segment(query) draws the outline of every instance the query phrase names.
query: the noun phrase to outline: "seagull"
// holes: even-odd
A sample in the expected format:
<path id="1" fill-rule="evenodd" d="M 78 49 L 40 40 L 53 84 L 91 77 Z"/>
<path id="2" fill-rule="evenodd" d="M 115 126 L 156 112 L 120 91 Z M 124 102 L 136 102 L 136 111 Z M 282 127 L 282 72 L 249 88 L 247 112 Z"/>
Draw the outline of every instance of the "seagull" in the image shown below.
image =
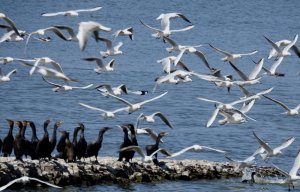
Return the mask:
<path id="1" fill-rule="evenodd" d="M 236 54 L 230 53 L 215 47 L 210 44 L 209 43 L 210 47 L 211 47 L 218 52 L 226 56 L 220 60 L 223 60 L 224 62 L 229 61 L 231 61 L 232 63 L 232 61 L 242 57 L 242 56 L 251 55 L 252 55 L 258 52 L 259 51 L 255 50 L 249 53 L 239 54 L 238 54 L 234 53 Z"/>
<path id="2" fill-rule="evenodd" d="M 297 155 L 294 162 L 293 166 L 289 172 L 288 174 L 286 171 L 284 171 L 278 167 L 273 164 L 274 167 L 285 176 L 287 177 L 286 179 L 286 183 L 288 183 L 289 190 L 290 192 L 290 187 L 291 185 L 294 189 L 294 185 L 293 182 L 300 180 L 300 176 L 297 175 L 297 173 L 300 167 L 300 151 L 298 151 Z"/>
<path id="3" fill-rule="evenodd" d="M 113 34 L 115 37 L 116 38 L 118 36 L 129 36 L 130 39 L 133 40 L 133 28 L 131 27 L 129 27 L 124 29 L 118 30 Z"/>
<path id="4" fill-rule="evenodd" d="M 0 70 L 0 82 L 5 82 L 10 81 L 10 77 L 12 74 L 17 72 L 17 69 L 15 69 L 11 71 L 5 75 L 3 73 L 1 67 Z"/>
<path id="5" fill-rule="evenodd" d="M 61 65 L 57 62 L 48 57 L 42 57 L 38 58 L 34 58 L 35 62 L 33 67 L 31 69 L 29 73 L 31 75 L 33 74 L 37 66 L 42 63 L 47 64 L 51 64 L 55 69 L 56 70 L 61 73 L 63 73 L 63 71 Z"/>
<path id="6" fill-rule="evenodd" d="M 76 37 L 79 43 L 80 50 L 83 51 L 85 48 L 89 37 L 93 32 L 93 34 L 98 33 L 98 31 L 110 32 L 111 30 L 111 28 L 106 27 L 102 25 L 99 23 L 93 21 L 90 21 L 86 22 L 80 22 L 79 25 L 79 29 L 77 34 Z"/>
<path id="7" fill-rule="evenodd" d="M 60 72 L 54 69 L 45 67 L 43 66 L 35 66 L 36 68 L 35 72 L 36 71 L 42 75 L 42 76 L 56 79 L 60 79 L 66 81 L 66 82 L 71 81 L 77 82 L 77 80 L 73 79 L 70 78 L 63 73 Z M 31 67 L 34 67 L 34 65 L 23 61 L 21 61 L 23 65 Z"/>
<path id="8" fill-rule="evenodd" d="M 65 38 L 63 34 L 58 28 L 51 26 L 51 27 L 40 29 L 37 30 L 33 32 L 29 33 L 29 34 L 26 41 L 25 48 L 24 52 L 26 53 L 27 46 L 32 35 L 33 35 L 37 34 L 40 39 L 40 36 L 45 34 L 45 32 L 52 32 L 62 39 L 66 41 L 69 40 Z"/>
<path id="9" fill-rule="evenodd" d="M 0 19 L 3 19 L 13 30 L 18 36 L 22 37 L 22 36 L 19 32 L 19 31 L 16 27 L 15 23 L 8 17 L 3 13 L 0 13 Z"/>
<path id="10" fill-rule="evenodd" d="M 261 68 L 266 72 L 267 75 L 272 76 L 282 77 L 286 75 L 283 73 L 277 72 L 276 70 L 283 60 L 283 58 L 285 57 L 282 56 L 278 57 L 274 64 L 273 64 L 269 70 L 264 67 Z"/>
<path id="11" fill-rule="evenodd" d="M 289 56 L 292 54 L 288 51 L 293 47 L 291 46 L 294 46 L 298 38 L 298 34 L 296 34 L 293 40 L 294 41 L 292 41 L 287 45 L 286 46 L 286 47 L 281 50 L 278 45 L 271 40 L 265 36 L 264 36 L 265 38 L 272 46 L 276 51 L 276 56 L 279 57 L 284 57 Z"/>
<path id="12" fill-rule="evenodd" d="M 191 150 L 195 152 L 200 152 L 198 151 L 206 150 L 219 153 L 223 153 L 223 154 L 227 152 L 219 149 L 209 147 L 196 144 L 191 146 L 190 146 L 183 149 L 175 153 L 173 153 L 169 156 L 166 158 L 172 158 L 180 155 L 188 151 L 192 151 Z"/>
<path id="13" fill-rule="evenodd" d="M 116 87 L 111 87 L 111 85 L 107 84 L 103 84 L 96 87 L 96 89 L 100 91 L 101 91 L 104 96 L 114 95 L 117 96 L 121 95 L 122 92 L 126 94 L 128 94 L 128 90 L 126 85 L 124 84 L 122 84 Z"/>
<path id="14" fill-rule="evenodd" d="M 299 114 L 300 104 L 299 104 L 294 108 L 291 109 L 283 103 L 279 101 L 274 99 L 267 96 L 263 96 L 266 98 L 283 107 L 286 111 L 287 112 L 282 113 L 290 116 L 294 116 Z"/>
<path id="15" fill-rule="evenodd" d="M 17 35 L 13 29 L 8 26 L 6 27 L 9 27 L 10 30 L 6 33 L 0 38 L 0 43 L 4 42 L 5 41 L 14 41 L 18 42 L 19 41 L 23 41 L 26 34 L 26 32 L 24 31 L 19 30 L 19 34 L 22 36 Z"/>
<path id="16" fill-rule="evenodd" d="M 171 30 L 168 28 L 158 29 L 150 26 L 140 20 L 141 23 L 146 27 L 155 32 L 155 33 L 151 35 L 157 38 L 163 37 L 167 37 L 171 35 L 171 33 L 178 32 L 186 31 L 191 29 L 195 26 L 194 25 L 190 25 L 184 28 L 175 30 Z"/>
<path id="17" fill-rule="evenodd" d="M 162 59 L 158 60 L 157 59 L 157 63 L 158 63 L 162 64 L 164 72 L 170 74 L 171 72 L 171 65 L 175 63 L 173 62 L 177 59 L 176 58 L 175 56 L 169 56 Z M 190 71 L 186 65 L 181 61 L 179 60 L 177 64 L 179 66 L 184 70 L 186 71 Z"/>
<path id="18" fill-rule="evenodd" d="M 137 122 L 141 121 L 140 120 L 153 123 L 154 122 L 155 122 L 154 116 L 155 117 L 159 117 L 165 124 L 171 128 L 173 128 L 173 127 L 165 115 L 161 112 L 155 112 L 149 115 L 144 115 L 142 112 L 137 119 Z"/>
<path id="19" fill-rule="evenodd" d="M 113 48 L 112 42 L 111 40 L 104 38 L 99 37 L 99 38 L 96 39 L 102 41 L 106 44 L 107 50 L 105 51 L 100 51 L 100 53 L 103 57 L 104 58 L 108 57 L 109 56 L 119 55 L 123 53 L 121 52 L 123 51 L 119 50 L 123 44 L 124 43 L 120 42 L 115 46 Z"/>
<path id="20" fill-rule="evenodd" d="M 127 151 L 136 151 L 142 158 L 142 162 L 145 163 L 150 163 L 152 162 L 152 158 L 156 153 L 160 152 L 165 155 L 168 156 L 172 155 L 166 150 L 162 148 L 160 148 L 154 152 L 150 155 L 149 156 L 145 154 L 139 146 L 129 146 L 127 147 L 122 148 L 121 147 L 120 152 Z"/>
<path id="21" fill-rule="evenodd" d="M 98 108 L 82 103 L 79 103 L 80 105 L 90 109 L 102 112 L 104 112 L 100 115 L 103 116 L 104 119 L 114 118 L 115 117 L 115 113 L 122 111 L 124 111 L 128 108 L 123 108 L 117 109 L 113 111 L 108 111 Z"/>
<path id="22" fill-rule="evenodd" d="M 66 85 L 62 85 L 55 83 L 51 82 L 47 80 L 43 77 L 42 77 L 44 81 L 53 86 L 55 86 L 51 89 L 55 92 L 62 91 L 69 91 L 75 89 L 87 89 L 93 86 L 93 84 L 90 84 L 86 86 L 80 87 Z"/>
<path id="23" fill-rule="evenodd" d="M 285 46 L 289 45 L 291 42 L 290 40 L 281 40 L 274 43 L 279 47 L 284 46 Z M 272 48 L 269 54 L 268 59 L 272 59 L 270 58 L 275 57 L 277 56 L 277 52 L 275 48 L 272 47 Z M 293 45 L 291 48 L 295 53 L 299 58 L 300 56 L 300 51 L 296 45 Z"/>
<path id="24" fill-rule="evenodd" d="M 263 66 L 264 60 L 264 58 L 262 58 L 256 65 L 253 70 L 248 77 L 247 75 L 246 75 L 240 70 L 230 61 L 229 62 L 232 67 L 244 81 L 248 81 L 256 79 L 257 76 L 261 70 Z"/>
<path id="25" fill-rule="evenodd" d="M 136 103 L 133 104 L 129 102 L 124 99 L 114 95 L 108 94 L 112 97 L 113 97 L 119 101 L 123 102 L 125 104 L 129 106 L 125 108 L 129 113 L 130 115 L 133 111 L 134 112 L 141 108 L 142 106 L 143 105 L 150 102 L 158 99 L 162 97 L 168 93 L 169 92 L 166 92 L 162 94 L 153 98 L 151 98 L 151 99 Z"/>
<path id="26" fill-rule="evenodd" d="M 87 57 L 89 58 L 84 58 L 82 59 L 88 61 L 92 62 L 95 61 L 97 65 L 97 68 L 94 69 L 95 72 L 99 74 L 102 73 L 114 71 L 114 65 L 115 59 L 113 59 L 110 61 L 105 65 L 102 60 L 102 59 L 94 57 Z"/>
<path id="27" fill-rule="evenodd" d="M 0 191 L 2 191 L 9 187 L 10 186 L 15 183 L 20 183 L 20 182 L 24 184 L 25 183 L 29 182 L 30 180 L 37 181 L 39 182 L 47 185 L 54 188 L 58 188 L 61 189 L 62 187 L 52 184 L 48 182 L 46 182 L 36 178 L 25 176 L 18 178 L 11 181 L 7 184 L 1 187 L 0 186 Z"/>
<path id="28" fill-rule="evenodd" d="M 48 17 L 49 16 L 61 16 L 59 15 L 64 16 L 78 16 L 79 14 L 79 12 L 91 12 L 96 11 L 101 9 L 103 7 L 97 7 L 89 9 L 84 9 L 72 10 L 59 12 L 51 13 L 43 13 L 40 15 Z"/>
<path id="29" fill-rule="evenodd" d="M 245 113 L 238 109 L 234 107 L 234 105 L 255 99 L 260 95 L 263 94 L 265 94 L 271 91 L 273 89 L 269 89 L 265 91 L 264 91 L 250 97 L 249 97 L 231 102 L 226 104 L 218 101 L 199 97 L 197 99 L 204 101 L 215 103 L 216 109 L 214 110 L 212 115 L 208 121 L 206 125 L 206 127 L 210 127 L 211 125 L 214 121 L 220 111 L 225 115 L 225 119 L 226 118 L 230 118 L 230 116 L 227 116 L 226 113 L 228 114 L 230 111 L 230 114 L 234 114 L 237 113 L 241 115 L 243 117 L 245 117 L 254 121 L 256 121 L 246 115 L 245 114 Z M 224 113 L 225 112 L 225 114 Z"/>
<path id="30" fill-rule="evenodd" d="M 22 63 L 25 62 L 34 62 L 37 60 L 33 59 L 24 59 L 9 57 L 0 57 L 0 63 L 5 64 L 12 63 L 14 61 L 18 61 Z"/>
<path id="31" fill-rule="evenodd" d="M 281 150 L 286 148 L 294 142 L 295 138 L 296 137 L 291 137 L 288 139 L 283 143 L 279 146 L 273 149 L 266 143 L 257 136 L 253 130 L 253 135 L 254 135 L 257 141 L 260 145 L 262 147 L 265 149 L 265 152 L 261 154 L 262 159 L 265 160 L 273 156 L 275 156 L 281 154 L 282 152 Z"/>
<path id="32" fill-rule="evenodd" d="M 255 163 L 256 155 L 260 154 L 264 152 L 264 148 L 263 147 L 259 147 L 252 155 L 243 160 L 235 160 L 225 155 L 225 159 L 226 158 L 230 161 L 237 165 L 235 169 L 235 171 L 242 170 L 248 167 L 252 167 Z"/>
<path id="33" fill-rule="evenodd" d="M 136 134 L 139 135 L 147 135 L 151 137 L 154 141 L 156 141 L 158 137 L 158 134 L 156 132 L 149 128 L 136 128 Z M 163 143 L 163 141 L 161 138 L 160 141 L 161 142 Z"/>

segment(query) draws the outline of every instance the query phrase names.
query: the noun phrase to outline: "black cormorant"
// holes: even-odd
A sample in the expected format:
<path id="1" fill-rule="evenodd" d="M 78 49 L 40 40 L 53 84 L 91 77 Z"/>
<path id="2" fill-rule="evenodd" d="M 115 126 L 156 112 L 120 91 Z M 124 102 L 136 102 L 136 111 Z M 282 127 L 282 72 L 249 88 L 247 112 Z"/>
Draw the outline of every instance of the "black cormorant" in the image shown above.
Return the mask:
<path id="1" fill-rule="evenodd" d="M 12 154 L 13 147 L 13 143 L 14 139 L 13 134 L 14 121 L 9 119 L 6 119 L 6 122 L 7 120 L 9 126 L 9 130 L 7 136 L 3 139 L 2 152 L 3 156 L 5 157 L 10 156 L 11 152 Z"/>
<path id="2" fill-rule="evenodd" d="M 156 138 L 156 143 L 152 145 L 148 145 L 145 147 L 146 151 L 146 153 L 148 156 L 152 154 L 154 152 L 159 149 L 159 145 L 161 138 L 167 135 L 169 133 L 164 132 L 160 132 L 158 135 L 157 140 Z M 155 165 L 158 165 L 157 152 L 154 156 L 153 161 Z"/>

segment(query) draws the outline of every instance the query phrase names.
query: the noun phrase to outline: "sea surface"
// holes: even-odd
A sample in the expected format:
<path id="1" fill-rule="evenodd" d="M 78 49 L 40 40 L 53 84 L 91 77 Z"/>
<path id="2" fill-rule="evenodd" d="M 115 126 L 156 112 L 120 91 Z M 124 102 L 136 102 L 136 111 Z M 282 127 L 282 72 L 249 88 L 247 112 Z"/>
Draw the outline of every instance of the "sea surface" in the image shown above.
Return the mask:
<path id="1" fill-rule="evenodd" d="M 115 128 L 106 133 L 99 156 L 118 156 L 118 150 L 123 138 L 123 132 L 116 126 L 125 123 L 134 123 L 141 112 L 145 114 L 160 111 L 166 115 L 175 128 L 170 129 L 158 119 L 153 123 L 141 122 L 140 127 L 149 127 L 157 132 L 164 131 L 169 133 L 161 146 L 173 152 L 194 144 L 198 144 L 222 149 L 228 151 L 231 157 L 237 159 L 245 159 L 257 149 L 258 144 L 253 135 L 253 131 L 273 147 L 277 146 L 290 137 L 296 137 L 295 142 L 280 155 L 271 159 L 266 164 L 258 157 L 256 166 L 271 166 L 271 162 L 289 172 L 299 149 L 300 139 L 299 116 L 291 117 L 283 115 L 284 109 L 270 101 L 263 98 L 257 101 L 252 109 L 246 114 L 256 120 L 236 125 L 219 125 L 217 121 L 223 117 L 219 116 L 210 129 L 205 126 L 214 109 L 214 104 L 198 100 L 197 97 L 203 97 L 220 101 L 225 103 L 234 101 L 243 96 L 238 87 L 233 87 L 229 94 L 226 89 L 218 88 L 211 83 L 192 77 L 192 82 L 176 85 L 162 84 L 152 93 L 156 77 L 163 75 L 162 66 L 155 61 L 177 53 L 168 53 L 165 49 L 170 45 L 151 36 L 152 31 L 141 24 L 139 20 L 160 29 L 160 22 L 156 19 L 161 13 L 178 12 L 184 14 L 195 27 L 188 31 L 171 34 L 172 39 L 182 45 L 203 45 L 197 49 L 204 53 L 210 65 L 221 69 L 223 74 L 233 74 L 235 79 L 240 79 L 228 63 L 221 61 L 222 56 L 210 47 L 208 43 L 232 53 L 243 53 L 259 50 L 255 55 L 243 57 L 233 62 L 248 75 L 254 67 L 253 62 L 265 57 L 264 67 L 269 68 L 274 63 L 274 59 L 267 59 L 271 46 L 264 37 L 265 36 L 275 41 L 286 39 L 292 40 L 300 31 L 300 0 L 233 1 L 219 0 L 205 1 L 201 0 L 177 1 L 150 0 L 146 1 L 120 0 L 101 1 L 75 0 L 71 1 L 21 0 L 7 0 L 1 2 L 0 12 L 4 13 L 14 21 L 19 29 L 29 32 L 55 25 L 68 25 L 77 31 L 79 21 L 95 21 L 113 29 L 111 33 L 100 32 L 100 35 L 113 40 L 113 32 L 131 26 L 134 30 L 134 40 L 132 41 L 127 37 L 117 37 L 113 43 L 123 42 L 121 55 L 104 59 L 105 63 L 114 57 L 115 61 L 115 72 L 97 75 L 92 69 L 97 65 L 81 59 L 92 56 L 100 57 L 99 51 L 105 49 L 105 45 L 90 38 L 84 52 L 80 50 L 77 42 L 67 42 L 50 33 L 45 34 L 53 39 L 49 42 L 42 42 L 32 39 L 28 43 L 26 55 L 24 52 L 25 42 L 5 42 L 0 44 L 0 57 L 34 58 L 47 56 L 60 63 L 65 73 L 80 82 L 70 84 L 76 86 L 107 84 L 115 86 L 125 84 L 132 90 L 149 90 L 148 94 L 144 96 L 130 94 L 120 96 L 132 102 L 140 102 L 168 91 L 168 94 L 160 99 L 144 105 L 140 110 L 129 115 L 125 112 L 118 113 L 115 119 L 104 120 L 98 112 L 83 107 L 78 104 L 80 102 L 104 109 L 111 110 L 125 106 L 112 98 L 103 97 L 99 91 L 93 89 L 64 92 L 53 92 L 50 85 L 44 82 L 38 72 L 29 77 L 29 68 L 16 62 L 0 66 L 4 74 L 16 68 L 18 73 L 11 75 L 11 82 L 0 83 L 0 139 L 7 134 L 8 127 L 5 119 L 22 120 L 33 120 L 36 124 L 39 139 L 43 134 L 42 124 L 47 118 L 52 120 L 49 130 L 51 135 L 54 121 L 63 120 L 62 126 L 58 129 L 72 132 L 79 122 L 83 122 L 86 127 L 85 136 L 88 142 L 93 141 L 101 128 L 107 126 Z M 115 185 L 98 185 L 90 187 L 81 187 L 67 186 L 63 191 L 269 191 L 287 191 L 287 185 L 267 184 L 259 184 L 251 185 L 242 183 L 240 178 L 235 179 L 187 181 L 164 181 L 151 184 L 132 184 L 126 187 Z M 275 87 L 269 96 L 283 102 L 290 107 L 294 107 L 300 103 L 300 75 L 300 60 L 292 51 L 292 56 L 285 58 L 278 70 L 285 73 L 285 77 L 273 77 L 262 75 L 261 84 L 248 87 L 251 92 L 258 92 L 268 88 Z M 41 13 L 96 7 L 101 5 L 101 10 L 89 13 L 82 13 L 77 17 L 42 17 Z M 187 152 L 175 159 L 202 159 L 223 162 L 227 161 L 223 155 L 204 152 L 197 153 Z M 191 70 L 198 73 L 209 73 L 200 59 L 193 55 L 184 55 L 182 59 Z M 190 24 L 179 18 L 171 20 L 171 29 L 178 29 Z M 139 145 L 143 147 L 155 142 L 146 136 L 138 136 Z M 41 191 L 58 191 L 50 188 L 42 188 Z M 26 137 L 31 138 L 31 132 L 27 130 Z M 295 184 L 295 191 L 300 190 L 300 185 Z M 63 81 L 48 79 L 58 84 Z M 25 188 L 20 191 L 31 191 L 31 189 Z M 6 31 L 0 29 L 1 35 Z"/>

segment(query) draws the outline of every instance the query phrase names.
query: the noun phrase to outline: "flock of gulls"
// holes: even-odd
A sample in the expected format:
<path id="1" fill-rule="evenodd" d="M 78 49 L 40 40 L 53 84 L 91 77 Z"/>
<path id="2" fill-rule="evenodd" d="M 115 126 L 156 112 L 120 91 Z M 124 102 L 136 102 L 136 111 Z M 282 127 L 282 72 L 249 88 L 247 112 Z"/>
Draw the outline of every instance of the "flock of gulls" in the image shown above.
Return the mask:
<path id="1" fill-rule="evenodd" d="M 63 65 L 49 57 L 29 58 L 1 57 L 0 83 L 12 81 L 17 72 L 17 68 L 5 74 L 2 69 L 8 64 L 16 64 L 29 68 L 29 76 L 39 73 L 46 86 L 51 86 L 53 91 L 69 91 L 77 89 L 94 89 L 101 92 L 104 97 L 122 103 L 123 107 L 113 110 L 109 110 L 96 107 L 82 101 L 78 101 L 78 105 L 101 114 L 104 119 L 117 118 L 118 113 L 126 112 L 130 114 L 142 111 L 143 105 L 153 102 L 165 96 L 168 91 L 156 95 L 155 91 L 164 84 L 191 83 L 194 77 L 204 81 L 211 82 L 211 87 L 216 86 L 230 92 L 232 87 L 238 87 L 243 95 L 240 99 L 227 103 L 201 97 L 197 98 L 199 102 L 213 103 L 214 109 L 205 126 L 210 128 L 220 114 L 224 118 L 218 121 L 219 125 L 245 123 L 256 120 L 247 115 L 251 108 L 263 98 L 283 108 L 288 116 L 298 115 L 300 107 L 290 108 L 282 102 L 272 98 L 269 94 L 274 88 L 269 88 L 256 93 L 251 93 L 247 88 L 261 83 L 266 75 L 283 78 L 285 74 L 278 71 L 278 67 L 282 64 L 287 57 L 300 57 L 300 52 L 296 45 L 298 37 L 297 33 L 291 40 L 275 41 L 268 37 L 263 37 L 270 46 L 270 52 L 266 60 L 274 59 L 274 63 L 270 68 L 264 65 L 265 58 L 261 58 L 258 62 L 254 62 L 253 69 L 250 73 L 241 71 L 236 64 L 241 57 L 248 57 L 255 54 L 259 51 L 255 50 L 245 53 L 233 53 L 226 51 L 211 44 L 207 44 L 211 49 L 222 56 L 221 60 L 227 63 L 237 75 L 222 75 L 221 70 L 211 66 L 203 52 L 198 49 L 203 45 L 181 45 L 172 39 L 173 34 L 185 32 L 195 27 L 188 18 L 181 13 L 165 13 L 158 16 L 156 20 L 160 21 L 160 28 L 156 28 L 149 25 L 144 21 L 139 21 L 145 28 L 153 33 L 154 41 L 161 41 L 163 46 L 167 44 L 166 53 L 174 54 L 156 61 L 162 65 L 161 76 L 156 78 L 153 90 L 148 91 L 157 96 L 138 102 L 129 101 L 122 98 L 122 94 L 145 95 L 149 93 L 145 90 L 131 90 L 124 84 L 114 87 L 109 84 L 78 86 L 70 86 L 79 82 L 64 72 Z M 23 161 L 23 156 L 29 156 L 33 159 L 46 160 L 53 158 L 62 158 L 69 162 L 79 161 L 88 158 L 95 157 L 95 161 L 98 162 L 97 156 L 102 145 L 104 133 L 113 127 L 105 127 L 100 130 L 95 140 L 89 143 L 85 140 L 84 133 L 85 127 L 82 122 L 74 129 L 72 140 L 68 131 L 62 130 L 60 140 L 56 141 L 56 133 L 62 122 L 58 121 L 54 123 L 53 133 L 50 138 L 47 127 L 52 121 L 47 119 L 44 123 L 44 134 L 42 138 L 37 138 L 35 122 L 31 121 L 6 119 L 9 127 L 8 133 L 0 142 L 0 147 L 3 157 L 11 156 L 13 151 L 17 161 Z M 30 32 L 23 31 L 7 14 L 0 13 L 1 22 L 0 27 L 2 35 L 0 39 L 0 46 L 10 42 L 24 42 L 24 54 L 30 50 L 29 41 L 40 41 L 40 43 L 46 43 L 54 38 L 59 39 L 67 43 L 78 42 L 79 51 L 84 51 L 88 45 L 88 41 L 95 41 L 103 44 L 107 48 L 99 52 L 99 57 L 86 57 L 80 59 L 96 64 L 95 73 L 112 73 L 117 59 L 112 59 L 105 64 L 104 58 L 119 57 L 123 54 L 121 49 L 123 45 L 122 41 L 115 43 L 117 39 L 127 36 L 130 40 L 134 40 L 134 30 L 131 26 L 124 29 L 117 30 L 112 34 L 112 29 L 95 21 L 86 21 L 78 23 L 78 30 L 66 25 L 56 25 Z M 120 143 L 118 161 L 130 162 L 134 158 L 135 152 L 141 156 L 144 163 L 153 163 L 159 166 L 158 153 L 162 153 L 167 158 L 172 158 L 189 151 L 211 151 L 222 154 L 230 161 L 237 164 L 237 169 L 246 169 L 253 166 L 258 155 L 265 161 L 281 154 L 283 150 L 293 143 L 296 137 L 291 137 L 277 147 L 273 148 L 253 131 L 253 136 L 260 148 L 245 160 L 234 160 L 223 150 L 197 144 L 193 144 L 177 152 L 171 152 L 171 150 L 159 147 L 163 137 L 168 136 L 167 132 L 157 133 L 149 128 L 139 128 L 139 124 L 143 121 L 153 123 L 159 119 L 172 129 L 172 121 L 162 112 L 158 111 L 152 114 L 140 113 L 137 117 L 137 121 L 132 123 L 125 123 L 117 126 L 124 134 L 124 139 Z M 290 172 L 284 171 L 274 165 L 286 178 L 285 182 L 291 188 L 294 182 L 300 179 L 297 173 L 300 166 L 300 152 L 295 155 L 295 162 Z M 98 11 L 103 7 L 96 7 L 89 9 L 83 9 L 41 14 L 41 17 L 58 17 L 62 16 L 71 17 Z M 198 73 L 191 70 L 183 61 L 184 57 L 196 56 L 208 73 Z M 138 143 L 137 135 L 147 135 L 156 142 L 148 145 L 144 149 Z M 171 21 L 177 19 L 188 25 L 184 28 L 178 29 L 171 28 Z M 0 189 L 4 189 L 15 182 L 24 181 L 35 178 L 24 177 L 11 182 Z M 31 140 L 24 137 L 27 126 L 31 127 L 32 133 Z M 13 132 L 14 124 L 19 128 L 14 136 Z M 114 35 L 114 39 L 106 38 L 104 34 Z M 47 35 L 52 33 L 52 38 Z M 79 133 L 79 141 L 77 137 Z"/>

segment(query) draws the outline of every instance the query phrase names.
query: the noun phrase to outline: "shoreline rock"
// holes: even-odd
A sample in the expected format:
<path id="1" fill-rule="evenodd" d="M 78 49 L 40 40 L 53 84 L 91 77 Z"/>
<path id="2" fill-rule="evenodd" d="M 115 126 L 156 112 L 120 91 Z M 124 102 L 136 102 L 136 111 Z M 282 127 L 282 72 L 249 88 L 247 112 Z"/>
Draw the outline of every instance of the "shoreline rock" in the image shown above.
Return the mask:
<path id="1" fill-rule="evenodd" d="M 96 163 L 87 159 L 84 161 L 79 161 L 72 163 L 66 163 L 63 159 L 41 160 L 35 160 L 25 159 L 24 162 L 14 161 L 15 157 L 0 157 L 0 187 L 12 180 L 24 176 L 34 177 L 54 184 L 60 186 L 65 186 L 69 185 L 80 186 L 84 185 L 87 186 L 99 184 L 111 184 L 128 185 L 131 183 L 152 182 L 168 180 L 184 180 L 186 181 L 204 179 L 224 179 L 238 177 L 242 177 L 242 171 L 235 170 L 235 165 L 231 163 L 226 163 L 214 162 L 203 160 L 175 160 L 161 159 L 158 167 L 152 163 L 143 163 L 139 160 L 135 159 L 130 163 L 118 162 L 116 157 L 98 157 L 99 164 Z M 271 167 L 257 167 L 256 172 L 263 176 L 276 176 L 281 175 L 277 170 Z M 34 186 L 36 183 L 31 182 L 27 185 Z"/>

